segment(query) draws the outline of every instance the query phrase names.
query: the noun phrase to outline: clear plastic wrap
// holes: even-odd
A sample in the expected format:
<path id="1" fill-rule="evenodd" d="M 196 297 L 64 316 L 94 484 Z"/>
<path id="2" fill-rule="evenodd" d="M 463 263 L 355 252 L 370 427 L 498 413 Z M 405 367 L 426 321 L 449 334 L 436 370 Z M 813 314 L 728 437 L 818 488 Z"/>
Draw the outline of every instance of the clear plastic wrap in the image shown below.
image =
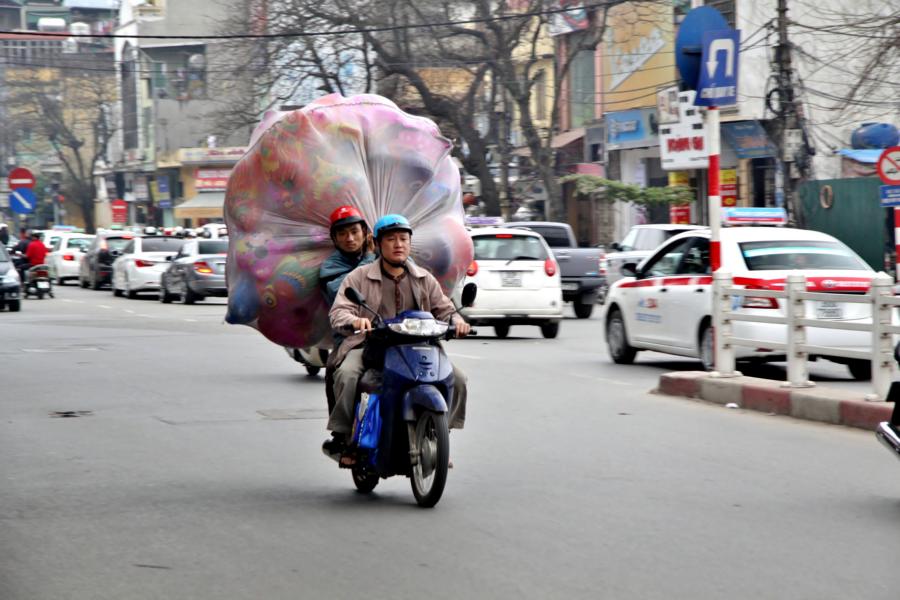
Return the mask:
<path id="1" fill-rule="evenodd" d="M 379 217 L 393 212 L 406 216 L 413 226 L 412 259 L 434 275 L 448 295 L 457 286 L 472 258 L 472 243 L 465 228 L 458 167 L 450 156 L 451 144 L 432 121 L 405 113 L 389 100 L 378 95 L 359 95 L 346 98 L 334 93 L 292 112 L 269 112 L 253 133 L 249 150 L 232 171 L 226 194 L 225 217 L 229 234 L 227 281 L 229 293 L 227 323 L 251 325 L 276 344 L 293 347 L 312 347 L 330 339 L 326 302 L 318 282 L 319 265 L 335 249 L 329 235 L 329 215 L 340 205 L 352 205 L 360 210 L 371 227 Z"/>

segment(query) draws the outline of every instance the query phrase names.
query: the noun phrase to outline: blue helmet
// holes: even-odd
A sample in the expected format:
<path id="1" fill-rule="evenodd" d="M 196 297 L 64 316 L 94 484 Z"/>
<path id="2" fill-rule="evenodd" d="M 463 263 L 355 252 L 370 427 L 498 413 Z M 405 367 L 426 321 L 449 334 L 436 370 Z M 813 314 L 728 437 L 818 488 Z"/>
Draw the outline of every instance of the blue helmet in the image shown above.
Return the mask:
<path id="1" fill-rule="evenodd" d="M 373 234 L 376 239 L 380 238 L 382 235 L 391 231 L 406 231 L 412 236 L 412 228 L 407 218 L 398 214 L 389 214 L 380 218 L 376 223 L 374 227 Z"/>

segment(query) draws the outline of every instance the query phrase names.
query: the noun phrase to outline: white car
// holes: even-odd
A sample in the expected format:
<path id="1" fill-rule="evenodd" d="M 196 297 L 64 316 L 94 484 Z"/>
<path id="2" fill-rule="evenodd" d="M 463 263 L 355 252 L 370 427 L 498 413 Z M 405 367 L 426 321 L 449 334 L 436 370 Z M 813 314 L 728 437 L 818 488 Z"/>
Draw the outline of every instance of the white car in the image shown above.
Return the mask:
<path id="1" fill-rule="evenodd" d="M 649 350 L 701 359 L 706 370 L 713 368 L 712 287 L 709 259 L 709 230 L 694 230 L 675 236 L 639 265 L 625 265 L 634 274 L 617 281 L 610 289 L 603 309 L 607 343 L 612 360 L 620 364 L 631 364 L 638 350 Z M 788 274 L 801 273 L 807 276 L 808 290 L 857 294 L 868 290 L 875 271 L 848 247 L 829 235 L 813 231 L 775 227 L 738 227 L 721 229 L 722 269 L 732 274 L 737 287 L 782 290 Z M 819 328 L 808 328 L 807 341 L 811 345 L 867 350 L 871 347 L 871 333 Z M 818 318 L 864 323 L 871 321 L 871 311 L 867 304 L 827 302 L 806 302 L 807 310 Z M 785 325 L 734 321 L 732 327 L 734 337 L 786 343 Z M 779 300 L 759 297 L 735 298 L 735 310 L 752 314 L 781 317 L 785 314 Z M 770 349 L 735 346 L 737 359 L 784 360 L 784 356 Z M 852 375 L 859 380 L 870 377 L 870 361 L 821 356 L 848 366 Z"/>
<path id="2" fill-rule="evenodd" d="M 633 226 L 622 241 L 611 244 L 605 258 L 607 269 L 606 277 L 608 286 L 622 277 L 621 270 L 622 266 L 629 263 L 639 263 L 649 255 L 667 240 L 685 231 L 705 229 L 703 226 L 678 224 L 648 224 Z"/>
<path id="3" fill-rule="evenodd" d="M 160 279 L 162 274 L 187 240 L 168 236 L 144 236 L 135 238 L 128 242 L 121 251 L 111 251 L 118 255 L 112 266 L 111 283 L 113 294 L 117 296 L 126 295 L 130 298 L 135 298 L 139 292 L 150 291 L 157 293 L 160 287 Z"/>
<path id="4" fill-rule="evenodd" d="M 474 259 L 468 268 L 464 284 L 472 282 L 478 286 L 477 296 L 473 306 L 464 308 L 460 312 L 471 325 L 492 325 L 498 338 L 507 338 L 511 325 L 538 325 L 544 338 L 555 338 L 558 334 L 563 304 L 559 269 L 547 244 L 539 234 L 528 230 L 520 229 L 490 227 L 469 231 L 474 247 Z"/>
<path id="5" fill-rule="evenodd" d="M 50 234 L 50 252 L 47 257 L 46 261 L 49 267 L 50 275 L 57 285 L 63 285 L 67 279 L 79 279 L 80 262 L 85 252 L 90 245 L 95 236 L 90 234 L 65 232 Z"/>

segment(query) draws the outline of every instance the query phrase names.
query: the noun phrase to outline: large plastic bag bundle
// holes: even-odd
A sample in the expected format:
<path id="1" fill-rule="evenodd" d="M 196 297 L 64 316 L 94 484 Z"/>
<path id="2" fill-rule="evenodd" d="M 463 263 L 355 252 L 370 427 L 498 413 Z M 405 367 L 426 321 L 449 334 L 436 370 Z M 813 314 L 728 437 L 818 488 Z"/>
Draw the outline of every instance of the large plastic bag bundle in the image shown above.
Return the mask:
<path id="1" fill-rule="evenodd" d="M 293 112 L 269 112 L 252 135 L 250 148 L 231 173 L 225 200 L 225 217 L 229 233 L 227 276 L 229 295 L 226 322 L 253 326 L 276 344 L 294 347 L 312 347 L 330 340 L 327 306 L 318 283 L 318 271 L 323 260 L 335 249 L 329 236 L 329 215 L 339 206 L 349 204 L 359 209 L 371 227 L 379 217 L 393 212 L 405 215 L 413 225 L 412 259 L 434 275 L 448 295 L 459 282 L 472 259 L 472 244 L 465 228 L 458 169 L 450 156 L 451 144 L 432 121 L 405 113 L 389 100 L 375 95 L 359 95 L 346 98 L 334 93 Z"/>

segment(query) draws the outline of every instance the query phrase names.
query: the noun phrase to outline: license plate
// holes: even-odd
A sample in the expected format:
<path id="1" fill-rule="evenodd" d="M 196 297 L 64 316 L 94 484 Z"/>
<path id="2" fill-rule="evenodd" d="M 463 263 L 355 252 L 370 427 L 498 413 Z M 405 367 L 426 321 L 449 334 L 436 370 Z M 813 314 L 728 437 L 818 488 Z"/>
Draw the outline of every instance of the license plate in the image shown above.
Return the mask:
<path id="1" fill-rule="evenodd" d="M 829 301 L 822 301 L 817 307 L 817 318 L 822 319 L 843 319 L 843 308 L 840 303 Z"/>
<path id="2" fill-rule="evenodd" d="M 578 284 L 576 283 L 564 283 L 560 286 L 563 291 L 576 291 L 578 288 Z"/>
<path id="3" fill-rule="evenodd" d="M 49 289 L 49 282 L 40 281 L 42 282 L 37 282 L 37 288 L 40 289 Z"/>
<path id="4" fill-rule="evenodd" d="M 501 272 L 501 282 L 503 287 L 522 287 L 522 276 L 521 272 L 508 271 L 506 272 Z"/>

